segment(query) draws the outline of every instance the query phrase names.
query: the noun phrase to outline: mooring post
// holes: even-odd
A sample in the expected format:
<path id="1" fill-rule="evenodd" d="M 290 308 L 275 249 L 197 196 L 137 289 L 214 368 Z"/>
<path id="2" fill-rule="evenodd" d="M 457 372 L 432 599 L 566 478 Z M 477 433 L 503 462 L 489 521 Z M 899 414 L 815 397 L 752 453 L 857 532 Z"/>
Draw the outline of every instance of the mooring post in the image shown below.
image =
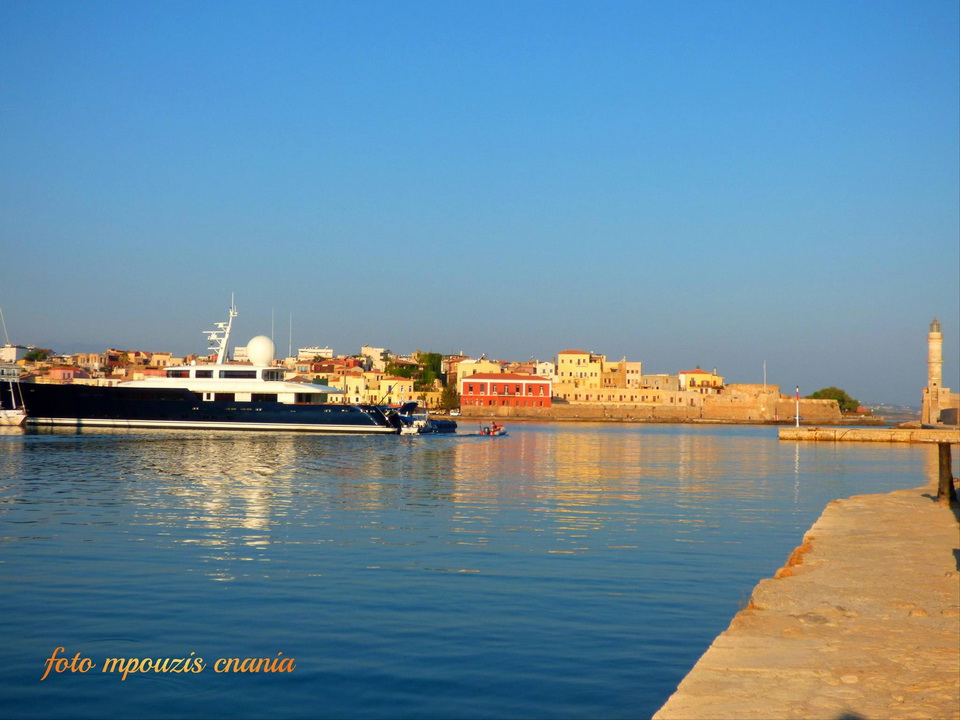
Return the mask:
<path id="1" fill-rule="evenodd" d="M 957 503 L 958 500 L 953 481 L 952 472 L 951 444 L 948 442 L 938 442 L 939 454 L 939 481 L 937 497 L 938 502 L 951 503 Z"/>

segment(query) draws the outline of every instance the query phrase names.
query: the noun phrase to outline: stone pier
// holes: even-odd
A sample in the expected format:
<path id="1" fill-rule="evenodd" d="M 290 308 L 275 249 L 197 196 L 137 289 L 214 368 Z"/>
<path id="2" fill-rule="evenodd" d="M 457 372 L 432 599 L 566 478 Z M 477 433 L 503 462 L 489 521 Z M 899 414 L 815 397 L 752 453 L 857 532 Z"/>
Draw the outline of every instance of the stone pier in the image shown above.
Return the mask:
<path id="1" fill-rule="evenodd" d="M 935 502 L 936 486 L 877 495 L 867 495 L 831 502 L 776 577 L 759 582 L 747 608 L 737 613 L 727 630 L 720 634 L 654 718 L 664 720 L 683 718 L 823 718 L 850 720 L 884 718 L 960 718 L 960 532 L 957 509 Z"/>
<path id="2" fill-rule="evenodd" d="M 779 432 L 779 440 L 790 441 L 850 442 L 927 443 L 960 443 L 960 428 L 869 428 L 847 427 L 780 427 Z"/>

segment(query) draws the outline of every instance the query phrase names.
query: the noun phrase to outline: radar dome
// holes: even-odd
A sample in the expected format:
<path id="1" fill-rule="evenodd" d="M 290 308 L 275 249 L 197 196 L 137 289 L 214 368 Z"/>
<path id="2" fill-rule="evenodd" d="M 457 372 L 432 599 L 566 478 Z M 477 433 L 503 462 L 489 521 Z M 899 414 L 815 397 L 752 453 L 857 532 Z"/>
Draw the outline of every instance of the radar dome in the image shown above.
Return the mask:
<path id="1" fill-rule="evenodd" d="M 275 349 L 273 341 L 268 336 L 260 335 L 251 339 L 247 346 L 247 357 L 254 366 L 269 366 L 273 363 Z"/>

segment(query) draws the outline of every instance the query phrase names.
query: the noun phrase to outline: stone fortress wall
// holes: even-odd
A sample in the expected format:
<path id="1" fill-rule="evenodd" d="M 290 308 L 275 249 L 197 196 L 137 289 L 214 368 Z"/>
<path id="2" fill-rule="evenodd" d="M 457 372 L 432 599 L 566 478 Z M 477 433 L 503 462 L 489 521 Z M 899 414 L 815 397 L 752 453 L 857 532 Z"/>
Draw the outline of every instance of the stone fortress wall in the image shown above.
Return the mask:
<path id="1" fill-rule="evenodd" d="M 704 395 L 690 394 L 695 401 L 695 405 L 639 403 L 556 402 L 549 408 L 477 407 L 462 407 L 461 412 L 464 417 L 482 417 L 573 420 L 669 421 L 764 422 L 791 421 L 796 413 L 796 398 L 782 395 L 777 385 L 733 385 L 726 386 L 720 394 Z M 835 400 L 811 400 L 800 398 L 801 423 L 837 422 L 842 418 L 838 404 Z"/>

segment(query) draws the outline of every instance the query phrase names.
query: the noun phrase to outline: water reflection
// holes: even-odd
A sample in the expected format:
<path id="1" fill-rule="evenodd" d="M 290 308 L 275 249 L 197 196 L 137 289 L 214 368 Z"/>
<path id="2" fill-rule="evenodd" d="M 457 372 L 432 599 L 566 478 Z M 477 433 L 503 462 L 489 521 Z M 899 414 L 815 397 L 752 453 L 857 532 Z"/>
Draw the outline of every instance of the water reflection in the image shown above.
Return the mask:
<path id="1" fill-rule="evenodd" d="M 414 548 L 467 548 L 539 554 L 574 554 L 639 548 L 657 525 L 658 541 L 699 545 L 741 542 L 745 532 L 735 526 L 796 522 L 806 477 L 840 481 L 861 463 L 896 463 L 919 450 L 928 474 L 936 477 L 936 448 L 917 449 L 778 443 L 773 429 L 528 424 L 514 426 L 504 439 L 463 436 L 411 438 L 321 437 L 290 434 L 117 432 L 26 436 L 16 443 L 0 443 L 0 470 L 15 481 L 0 486 L 0 511 L 7 540 L 17 535 L 6 530 L 39 522 L 49 531 L 66 524 L 121 523 L 130 542 L 156 543 L 159 548 L 193 547 L 193 570 L 221 580 L 268 572 L 280 553 L 328 547 L 379 548 L 380 560 L 358 559 L 365 567 L 438 568 L 446 570 L 493 571 L 491 563 L 437 563 L 413 556 Z M 30 511 L 37 501 L 58 504 L 57 516 L 42 518 Z M 305 564 L 310 573 L 322 573 L 322 561 Z M 53 488 L 48 477 L 51 463 L 59 469 Z"/>
<path id="2" fill-rule="evenodd" d="M 936 476 L 936 448 L 780 443 L 769 428 L 517 424 L 507 437 L 370 438 L 230 433 L 50 433 L 0 437 L 0 630 L 5 638 L 0 696 L 18 694 L 13 716 L 58 717 L 83 687 L 93 716 L 149 716 L 153 707 L 178 707 L 174 715 L 377 717 L 625 717 L 650 716 L 762 578 L 773 575 L 829 499 L 921 485 Z M 203 675 L 186 686 L 140 677 L 131 683 L 37 685 L 38 660 L 60 643 L 145 656 L 182 653 L 185 646 L 207 654 L 297 653 L 302 669 L 280 686 Z"/>

